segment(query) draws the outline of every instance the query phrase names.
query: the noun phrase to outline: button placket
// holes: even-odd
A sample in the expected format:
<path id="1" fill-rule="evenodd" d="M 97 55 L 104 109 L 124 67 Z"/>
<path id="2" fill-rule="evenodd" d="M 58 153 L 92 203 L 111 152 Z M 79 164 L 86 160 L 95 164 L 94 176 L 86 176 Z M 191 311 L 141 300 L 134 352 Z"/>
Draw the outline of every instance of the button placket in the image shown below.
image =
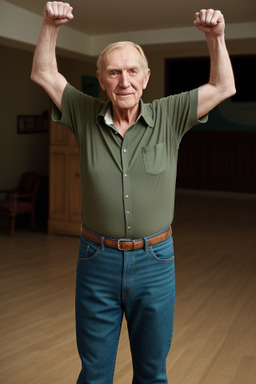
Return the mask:
<path id="1" fill-rule="evenodd" d="M 125 219 L 126 231 L 126 235 L 127 237 L 131 237 L 132 232 L 131 213 L 131 200 L 130 189 L 129 174 L 128 170 L 129 166 L 129 152 L 127 142 L 128 141 L 124 139 L 123 145 L 122 148 L 122 153 L 123 175 L 123 197 L 124 211 Z"/>

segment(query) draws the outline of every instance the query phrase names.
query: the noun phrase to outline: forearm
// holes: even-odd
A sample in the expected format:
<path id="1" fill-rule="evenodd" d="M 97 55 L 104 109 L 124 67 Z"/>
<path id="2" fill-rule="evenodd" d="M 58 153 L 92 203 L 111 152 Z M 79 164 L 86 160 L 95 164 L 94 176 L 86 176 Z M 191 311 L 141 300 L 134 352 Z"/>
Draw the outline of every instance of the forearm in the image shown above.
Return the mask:
<path id="1" fill-rule="evenodd" d="M 232 96 L 236 93 L 235 83 L 232 66 L 226 46 L 224 34 L 223 35 L 213 36 L 206 36 L 211 61 L 210 66 L 210 73 L 209 82 L 199 87 L 198 98 L 198 118 L 200 118 L 206 114 L 220 103 Z"/>
<path id="2" fill-rule="evenodd" d="M 211 35 L 206 33 L 206 39 L 208 46 L 211 61 L 210 74 L 209 84 L 217 88 L 219 92 L 223 93 L 223 98 L 230 97 L 236 92 L 235 87 L 235 83 L 233 71 L 231 63 L 228 52 L 226 47 L 225 38 L 224 34 L 216 36 Z"/>
<path id="3" fill-rule="evenodd" d="M 48 94 L 53 101 L 57 106 L 60 111 L 62 110 L 62 94 L 67 82 L 64 76 L 59 73 L 58 70 L 55 51 L 58 32 L 58 28 L 52 26 L 46 25 L 43 22 L 41 29 L 37 45 L 35 51 L 32 67 L 31 80 L 40 85 Z"/>
<path id="4" fill-rule="evenodd" d="M 40 85 L 43 86 L 46 79 L 57 74 L 58 72 L 55 50 L 58 33 L 59 28 L 47 25 L 43 23 L 41 28 L 40 33 L 34 55 L 33 62 L 32 66 L 31 79 Z"/>

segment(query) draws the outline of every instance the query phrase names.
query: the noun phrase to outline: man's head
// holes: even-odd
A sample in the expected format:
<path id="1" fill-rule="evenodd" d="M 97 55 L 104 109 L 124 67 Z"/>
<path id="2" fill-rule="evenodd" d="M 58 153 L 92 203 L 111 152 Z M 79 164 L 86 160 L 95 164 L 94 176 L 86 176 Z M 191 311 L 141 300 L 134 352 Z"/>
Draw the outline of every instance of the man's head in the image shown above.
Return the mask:
<path id="1" fill-rule="evenodd" d="M 132 47 L 136 49 L 140 55 L 143 62 L 143 65 L 146 72 L 148 69 L 148 62 L 143 50 L 140 46 L 132 42 L 128 41 L 122 41 L 114 43 L 113 43 L 107 46 L 100 54 L 97 61 L 97 68 L 98 72 L 101 72 L 102 70 L 102 66 L 105 56 L 115 49 L 123 49 L 128 47 Z"/>
<path id="2" fill-rule="evenodd" d="M 97 76 L 101 86 L 106 92 L 113 105 L 113 108 L 126 109 L 132 108 L 138 105 L 140 97 L 142 96 L 143 91 L 146 87 L 149 79 L 150 73 L 147 60 L 141 47 L 131 42 L 118 42 L 108 46 L 103 50 L 99 56 L 97 64 L 98 66 Z"/>

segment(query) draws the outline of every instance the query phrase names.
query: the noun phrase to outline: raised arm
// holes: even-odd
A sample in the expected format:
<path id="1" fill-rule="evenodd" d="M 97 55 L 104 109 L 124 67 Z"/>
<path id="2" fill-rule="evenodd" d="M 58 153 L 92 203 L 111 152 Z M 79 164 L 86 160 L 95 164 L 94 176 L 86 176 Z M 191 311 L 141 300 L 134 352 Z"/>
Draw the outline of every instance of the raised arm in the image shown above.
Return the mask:
<path id="1" fill-rule="evenodd" d="M 58 32 L 61 25 L 65 24 L 73 19 L 72 11 L 73 9 L 68 3 L 58 2 L 48 2 L 45 7 L 43 20 L 37 45 L 35 50 L 31 75 L 31 79 L 42 87 L 61 111 L 61 105 L 62 95 L 67 82 L 64 76 L 59 73 L 58 70 L 55 51 Z"/>
<path id="2" fill-rule="evenodd" d="M 205 33 L 206 39 L 208 46 L 211 61 L 210 76 L 208 83 L 199 87 L 198 96 L 198 118 L 202 117 L 217 105 L 223 101 L 236 93 L 234 77 L 231 63 L 225 42 L 225 23 L 223 15 L 220 11 L 211 9 L 205 10 L 204 9 L 195 14 L 195 19 L 194 24 L 197 28 Z"/>

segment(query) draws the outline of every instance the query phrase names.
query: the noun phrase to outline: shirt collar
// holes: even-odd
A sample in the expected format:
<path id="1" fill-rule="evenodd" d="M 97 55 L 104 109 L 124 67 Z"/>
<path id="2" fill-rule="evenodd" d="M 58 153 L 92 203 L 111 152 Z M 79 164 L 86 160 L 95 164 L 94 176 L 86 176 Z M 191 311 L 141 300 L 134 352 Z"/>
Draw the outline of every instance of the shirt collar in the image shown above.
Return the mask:
<path id="1" fill-rule="evenodd" d="M 154 128 L 155 124 L 154 118 L 153 111 L 150 104 L 145 104 L 140 98 L 140 112 L 137 121 L 138 121 L 141 116 L 149 127 Z"/>
<path id="2" fill-rule="evenodd" d="M 115 128 L 114 126 L 111 110 L 111 108 L 110 105 L 104 116 L 104 120 L 107 125 L 112 127 Z"/>
<path id="3" fill-rule="evenodd" d="M 146 123 L 149 127 L 154 128 L 154 118 L 152 109 L 150 105 L 151 104 L 145 104 L 140 98 L 140 111 L 136 121 L 139 121 L 140 118 L 143 118 Z M 111 109 L 111 102 L 110 100 L 105 103 L 103 107 L 100 111 L 97 117 L 97 121 L 100 117 L 105 119 L 105 121 L 107 124 L 111 123 L 111 120 L 109 120 L 109 112 Z"/>

